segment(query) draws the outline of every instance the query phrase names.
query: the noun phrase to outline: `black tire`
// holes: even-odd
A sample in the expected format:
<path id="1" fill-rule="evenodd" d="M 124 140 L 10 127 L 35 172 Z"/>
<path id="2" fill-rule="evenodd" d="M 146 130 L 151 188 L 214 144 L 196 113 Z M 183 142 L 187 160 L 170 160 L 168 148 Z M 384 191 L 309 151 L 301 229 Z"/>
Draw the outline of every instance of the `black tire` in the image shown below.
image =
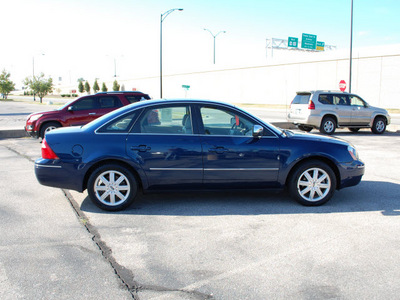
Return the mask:
<path id="1" fill-rule="evenodd" d="M 314 127 L 303 125 L 298 125 L 298 129 L 302 131 L 309 132 L 311 132 L 313 128 Z"/>
<path id="2" fill-rule="evenodd" d="M 385 132 L 386 128 L 386 122 L 385 118 L 381 117 L 376 117 L 374 120 L 371 130 L 373 133 L 377 134 L 381 134 Z"/>
<path id="3" fill-rule="evenodd" d="M 294 199 L 301 204 L 307 206 L 318 206 L 327 202 L 334 194 L 336 187 L 336 177 L 332 169 L 324 162 L 317 160 L 311 160 L 304 163 L 297 167 L 291 176 L 288 183 L 289 192 Z"/>
<path id="4" fill-rule="evenodd" d="M 132 204 L 138 192 L 138 186 L 136 178 L 128 169 L 121 165 L 115 164 L 108 164 L 98 168 L 90 175 L 87 186 L 89 196 L 92 202 L 101 209 L 109 211 L 116 211 L 125 209 Z"/>
<path id="5" fill-rule="evenodd" d="M 41 136 L 42 140 L 47 132 L 55 129 L 61 127 L 61 125 L 59 123 L 55 122 L 49 122 L 47 123 L 43 124 L 40 130 L 40 138 Z"/>
<path id="6" fill-rule="evenodd" d="M 337 125 L 335 120 L 331 117 L 324 117 L 321 123 L 320 130 L 321 133 L 331 135 L 335 132 Z"/>
<path id="7" fill-rule="evenodd" d="M 359 128 L 348 128 L 350 131 L 355 133 L 359 131 L 361 129 Z"/>

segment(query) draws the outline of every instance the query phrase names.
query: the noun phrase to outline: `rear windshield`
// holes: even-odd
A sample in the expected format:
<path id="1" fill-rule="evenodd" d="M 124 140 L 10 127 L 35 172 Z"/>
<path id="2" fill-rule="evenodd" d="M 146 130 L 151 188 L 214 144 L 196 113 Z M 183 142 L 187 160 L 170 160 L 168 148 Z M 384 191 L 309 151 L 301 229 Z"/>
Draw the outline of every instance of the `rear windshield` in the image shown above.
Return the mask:
<path id="1" fill-rule="evenodd" d="M 297 94 L 292 102 L 292 104 L 308 104 L 309 102 L 309 101 L 311 94 Z"/>

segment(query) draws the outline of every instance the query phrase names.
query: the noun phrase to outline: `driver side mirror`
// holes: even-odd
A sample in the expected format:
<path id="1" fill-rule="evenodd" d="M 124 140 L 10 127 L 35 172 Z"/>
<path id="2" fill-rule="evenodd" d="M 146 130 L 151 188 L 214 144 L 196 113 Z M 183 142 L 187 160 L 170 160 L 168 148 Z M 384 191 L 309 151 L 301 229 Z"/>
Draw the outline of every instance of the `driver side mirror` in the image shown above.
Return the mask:
<path id="1" fill-rule="evenodd" d="M 68 111 L 73 111 L 74 109 L 74 107 L 73 106 L 69 106 L 68 109 Z"/>
<path id="2" fill-rule="evenodd" d="M 254 138 L 261 138 L 261 137 L 263 134 L 263 127 L 259 125 L 254 125 L 253 128 L 253 132 L 252 134 Z"/>

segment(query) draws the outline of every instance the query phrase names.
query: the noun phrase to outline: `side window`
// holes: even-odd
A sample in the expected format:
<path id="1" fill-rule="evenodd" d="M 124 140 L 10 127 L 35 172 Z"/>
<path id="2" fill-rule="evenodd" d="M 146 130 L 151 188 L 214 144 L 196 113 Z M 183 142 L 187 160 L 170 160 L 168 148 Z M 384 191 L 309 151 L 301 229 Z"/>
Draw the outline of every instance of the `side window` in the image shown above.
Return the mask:
<path id="1" fill-rule="evenodd" d="M 365 102 L 363 100 L 356 96 L 349 96 L 351 105 L 354 106 L 359 106 L 363 107 L 365 106 Z"/>
<path id="2" fill-rule="evenodd" d="M 201 107 L 200 112 L 204 127 L 204 134 L 209 135 L 223 135 L 252 136 L 252 131 L 254 124 L 253 122 L 242 116 L 235 114 L 235 112 L 209 107 Z"/>
<path id="3" fill-rule="evenodd" d="M 102 126 L 97 132 L 106 133 L 128 133 L 138 113 L 134 112 L 129 114 L 128 114 L 118 118 Z"/>
<path id="4" fill-rule="evenodd" d="M 332 96 L 330 95 L 325 95 L 321 94 L 320 96 L 319 94 L 319 102 L 323 104 L 332 105 L 333 103 Z"/>
<path id="5" fill-rule="evenodd" d="M 119 99 L 115 97 L 110 96 L 107 96 L 103 97 L 99 97 L 99 102 L 100 108 L 114 108 L 121 107 L 122 105 Z"/>
<path id="6" fill-rule="evenodd" d="M 128 103 L 133 103 L 145 100 L 149 100 L 149 97 L 146 95 L 126 95 L 125 98 L 130 102 Z"/>
<path id="7" fill-rule="evenodd" d="M 135 133 L 165 134 L 193 134 L 192 119 L 190 108 L 189 106 L 169 106 L 167 107 L 154 107 L 146 109 L 141 115 L 140 119 L 136 123 L 134 130 Z"/>
<path id="8" fill-rule="evenodd" d="M 76 111 L 80 110 L 97 109 L 98 107 L 97 97 L 91 97 L 90 98 L 86 98 L 82 99 L 72 105 L 74 111 L 75 109 Z"/>
<path id="9" fill-rule="evenodd" d="M 331 96 L 333 97 L 333 104 L 336 105 L 349 105 L 348 102 L 347 97 L 344 95 L 335 95 Z"/>

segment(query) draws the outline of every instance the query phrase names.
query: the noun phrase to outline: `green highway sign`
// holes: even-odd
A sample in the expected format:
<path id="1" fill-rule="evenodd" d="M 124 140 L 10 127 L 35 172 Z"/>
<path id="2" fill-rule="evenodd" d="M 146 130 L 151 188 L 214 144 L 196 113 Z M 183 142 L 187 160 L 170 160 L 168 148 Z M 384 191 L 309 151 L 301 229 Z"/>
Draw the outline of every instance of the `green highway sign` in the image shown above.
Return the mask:
<path id="1" fill-rule="evenodd" d="M 301 48 L 306 49 L 315 50 L 316 48 L 317 40 L 317 36 L 315 35 L 303 33 L 302 35 L 302 39 Z"/>
<path id="2" fill-rule="evenodd" d="M 326 42 L 323 42 L 317 41 L 316 48 L 317 51 L 324 51 L 325 43 Z"/>
<path id="3" fill-rule="evenodd" d="M 293 37 L 289 37 L 288 40 L 288 48 L 297 48 L 298 46 L 298 38 Z"/>
<path id="4" fill-rule="evenodd" d="M 183 88 L 187 90 L 190 88 L 190 85 L 182 85 L 182 89 Z"/>

